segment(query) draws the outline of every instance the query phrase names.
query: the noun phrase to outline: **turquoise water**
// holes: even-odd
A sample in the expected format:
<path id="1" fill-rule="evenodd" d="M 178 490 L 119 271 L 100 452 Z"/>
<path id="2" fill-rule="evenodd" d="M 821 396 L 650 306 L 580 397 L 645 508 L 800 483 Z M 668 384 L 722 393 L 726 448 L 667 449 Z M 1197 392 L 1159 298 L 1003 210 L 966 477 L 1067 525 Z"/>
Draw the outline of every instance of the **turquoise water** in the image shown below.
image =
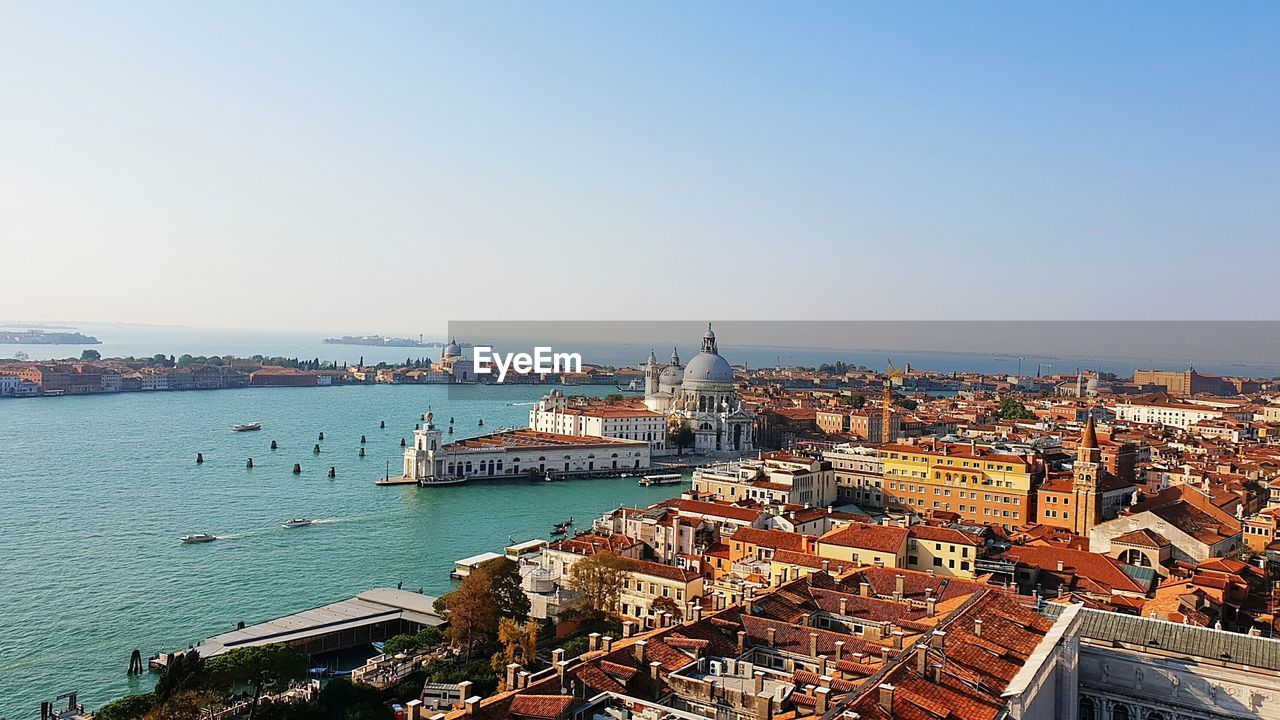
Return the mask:
<path id="1" fill-rule="evenodd" d="M 130 681 L 124 674 L 133 648 L 145 655 L 186 645 L 233 627 L 238 620 L 253 622 L 337 600 L 375 586 L 423 587 L 434 595 L 448 589 L 452 561 L 534 536 L 545 537 L 552 523 L 572 514 L 581 524 L 621 503 L 646 505 L 676 494 L 677 488 L 639 488 L 633 479 L 490 483 L 428 489 L 373 486 L 390 460 L 393 475 L 400 463 L 400 443 L 430 404 L 441 421 L 455 416 L 459 437 L 503 426 L 526 426 L 529 406 L 544 390 L 536 387 L 351 386 L 328 388 L 208 391 L 0 401 L 0 716 L 15 720 L 38 715 L 39 701 L 75 689 L 90 708 L 152 683 L 151 675 Z M 204 545 L 182 545 L 178 537 L 204 531 L 228 538 Z M 284 530 L 279 524 L 296 515 L 323 520 L 311 528 Z M 261 432 L 231 433 L 230 425 L 255 420 L 264 423 Z M 321 430 L 326 435 L 319 457 L 311 452 Z M 367 439 L 365 459 L 357 458 L 362 433 Z M 335 481 L 325 477 L 329 465 L 338 468 Z M 303 465 L 301 477 L 290 472 L 295 461 Z M 196 452 L 204 453 L 205 464 L 195 465 Z"/>

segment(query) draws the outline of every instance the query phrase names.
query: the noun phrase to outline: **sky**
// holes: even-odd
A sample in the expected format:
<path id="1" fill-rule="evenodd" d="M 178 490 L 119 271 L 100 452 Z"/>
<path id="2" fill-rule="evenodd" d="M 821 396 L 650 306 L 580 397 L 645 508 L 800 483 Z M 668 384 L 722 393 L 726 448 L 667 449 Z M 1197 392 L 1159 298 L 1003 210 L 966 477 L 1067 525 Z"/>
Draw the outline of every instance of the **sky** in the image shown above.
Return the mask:
<path id="1" fill-rule="evenodd" d="M 1274 285 L 1280 258 L 1280 6 L 1273 2 L 874 3 L 372 2 L 0 2 L 0 319 L 123 322 L 230 328 L 434 334 L 457 320 L 1117 319 L 1277 319 Z"/>

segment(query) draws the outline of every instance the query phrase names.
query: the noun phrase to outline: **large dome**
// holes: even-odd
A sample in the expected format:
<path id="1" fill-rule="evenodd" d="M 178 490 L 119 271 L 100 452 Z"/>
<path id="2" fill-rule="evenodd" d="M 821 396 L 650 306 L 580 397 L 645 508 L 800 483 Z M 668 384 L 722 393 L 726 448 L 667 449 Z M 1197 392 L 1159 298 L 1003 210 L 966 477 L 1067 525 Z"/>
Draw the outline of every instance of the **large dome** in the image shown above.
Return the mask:
<path id="1" fill-rule="evenodd" d="M 723 357 L 715 353 L 701 352 L 686 365 L 683 381 L 685 387 L 689 387 L 691 383 L 711 383 L 732 384 L 734 380 L 734 374 L 731 366 Z"/>
<path id="2" fill-rule="evenodd" d="M 452 340 L 443 350 L 442 357 L 446 358 L 455 357 L 461 357 L 462 353 L 462 349 L 456 342 L 456 340 Z"/>

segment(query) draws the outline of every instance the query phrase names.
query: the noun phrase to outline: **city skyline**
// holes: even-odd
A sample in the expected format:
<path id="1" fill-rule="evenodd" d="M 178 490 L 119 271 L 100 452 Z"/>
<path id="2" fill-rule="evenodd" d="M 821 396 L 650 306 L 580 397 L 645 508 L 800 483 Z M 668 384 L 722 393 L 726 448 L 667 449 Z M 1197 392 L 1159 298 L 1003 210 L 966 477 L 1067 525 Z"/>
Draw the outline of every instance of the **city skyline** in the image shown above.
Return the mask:
<path id="1" fill-rule="evenodd" d="M 0 287 L 0 305 L 13 317 L 225 327 L 368 331 L 367 312 L 376 307 L 379 328 L 419 328 L 422 318 L 635 319 L 644 317 L 973 319 L 1273 318 L 1266 280 L 1275 264 L 1280 106 L 1274 83 L 1280 11 L 1270 5 L 1030 6 L 1008 3 L 947 7 L 813 5 L 797 13 L 762 4 L 657 9 L 571 4 L 550 7 L 381 4 L 373 13 L 334 5 L 103 6 L 6 4 L 0 16 L 0 146 L 0 232 L 6 247 L 56 249 L 56 271 L 13 272 Z M 814 293 L 778 292 L 797 281 Z"/>

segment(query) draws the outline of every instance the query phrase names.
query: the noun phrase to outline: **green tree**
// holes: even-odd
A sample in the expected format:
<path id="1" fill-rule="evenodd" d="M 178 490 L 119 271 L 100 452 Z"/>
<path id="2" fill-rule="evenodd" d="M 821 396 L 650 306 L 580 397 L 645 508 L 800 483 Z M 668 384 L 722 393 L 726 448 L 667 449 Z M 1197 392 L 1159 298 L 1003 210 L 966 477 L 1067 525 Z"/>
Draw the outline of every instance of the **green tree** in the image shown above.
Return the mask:
<path id="1" fill-rule="evenodd" d="M 576 612 L 589 622 L 598 623 L 606 621 L 615 615 L 623 584 L 635 561 L 606 552 L 600 552 L 573 563 L 568 574 L 568 586 L 579 594 Z"/>
<path id="2" fill-rule="evenodd" d="M 499 557 L 478 565 L 478 570 L 488 576 L 491 584 L 491 589 L 499 615 L 510 618 L 519 619 L 527 618 L 531 608 L 529 600 L 521 588 L 521 579 L 518 563 L 505 557 Z"/>
<path id="3" fill-rule="evenodd" d="M 94 349 L 86 349 L 82 351 L 80 358 L 83 361 L 96 361 L 101 359 L 101 355 L 100 352 Z"/>
<path id="4" fill-rule="evenodd" d="M 608 404 L 612 404 L 621 403 L 624 399 L 622 394 L 618 393 L 611 393 L 604 396 L 603 401 Z"/>
<path id="5" fill-rule="evenodd" d="M 907 410 L 916 410 L 918 407 L 918 402 L 910 398 L 900 395 L 894 395 L 893 400 L 893 404 L 899 407 L 901 407 Z"/>
<path id="6" fill-rule="evenodd" d="M 686 425 L 681 425 L 670 432 L 669 443 L 676 445 L 678 450 L 678 454 L 683 454 L 683 449 L 691 445 L 694 441 L 694 432 Z"/>
<path id="7" fill-rule="evenodd" d="M 157 706 L 157 698 L 154 693 L 148 692 L 123 697 L 100 708 L 93 713 L 94 720 L 138 720 Z"/>
<path id="8" fill-rule="evenodd" d="M 250 713 L 250 719 L 254 719 L 258 701 L 264 691 L 272 691 L 285 688 L 291 681 L 302 679 L 306 673 L 306 659 L 300 652 L 281 643 L 262 646 L 239 648 L 223 655 L 217 656 L 206 662 L 206 667 L 213 682 L 225 690 L 240 685 L 251 686 L 254 691 L 254 698 Z"/>
<path id="9" fill-rule="evenodd" d="M 865 395 L 855 395 L 852 399 L 851 404 L 854 409 L 861 409 L 866 406 L 867 400 Z"/>
<path id="10" fill-rule="evenodd" d="M 181 653 L 177 653 L 167 666 L 156 684 L 154 691 L 157 700 L 162 702 L 181 692 L 200 690 L 206 686 L 205 660 L 194 650 Z"/>
<path id="11" fill-rule="evenodd" d="M 1021 402 L 1012 397 L 1005 397 L 1001 399 L 996 411 L 996 414 L 999 418 L 1008 420 L 1025 419 L 1033 419 L 1037 416 Z"/>

